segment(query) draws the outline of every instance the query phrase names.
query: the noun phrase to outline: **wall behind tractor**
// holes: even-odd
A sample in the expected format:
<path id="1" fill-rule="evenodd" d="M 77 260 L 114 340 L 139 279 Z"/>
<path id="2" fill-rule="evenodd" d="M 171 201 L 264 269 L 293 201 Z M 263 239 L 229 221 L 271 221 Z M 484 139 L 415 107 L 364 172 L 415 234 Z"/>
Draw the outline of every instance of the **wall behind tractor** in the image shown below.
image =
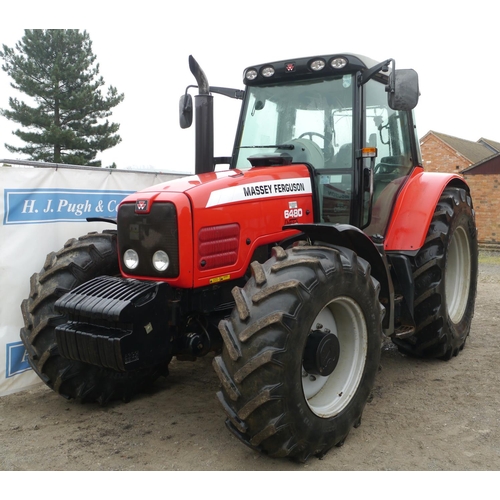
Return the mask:
<path id="1" fill-rule="evenodd" d="M 427 134 L 420 144 L 421 151 L 424 169 L 429 172 L 454 173 L 458 173 L 464 169 L 471 166 L 471 162 L 443 141 L 431 134 Z"/>
<path id="2" fill-rule="evenodd" d="M 476 215 L 476 223 L 478 230 L 478 239 L 480 247 L 484 249 L 500 250 L 500 155 L 494 155 L 479 162 L 472 167 L 471 162 L 447 144 L 429 132 L 421 142 L 421 149 L 424 169 L 429 172 L 456 173 L 463 176 L 470 188 Z"/>
<path id="3" fill-rule="evenodd" d="M 62 166 L 38 168 L 9 165 L 5 162 L 0 168 L 0 360 L 0 397 L 40 383 L 40 379 L 34 374 L 28 364 L 25 350 L 20 340 L 19 333 L 23 323 L 20 307 L 22 300 L 28 296 L 30 276 L 41 270 L 47 254 L 60 249 L 68 239 L 81 236 L 89 232 L 115 228 L 117 226 L 101 222 L 87 223 L 86 217 L 116 217 L 117 206 L 126 195 L 149 186 L 181 176 L 180 174 L 156 173 L 88 168 L 71 168 Z"/>
<path id="4" fill-rule="evenodd" d="M 480 246 L 485 249 L 500 250 L 500 168 L 497 173 L 483 175 L 479 174 L 473 174 L 474 170 L 469 174 L 464 174 L 464 178 L 470 187 L 476 214 L 476 223 L 478 230 L 478 238 Z"/>

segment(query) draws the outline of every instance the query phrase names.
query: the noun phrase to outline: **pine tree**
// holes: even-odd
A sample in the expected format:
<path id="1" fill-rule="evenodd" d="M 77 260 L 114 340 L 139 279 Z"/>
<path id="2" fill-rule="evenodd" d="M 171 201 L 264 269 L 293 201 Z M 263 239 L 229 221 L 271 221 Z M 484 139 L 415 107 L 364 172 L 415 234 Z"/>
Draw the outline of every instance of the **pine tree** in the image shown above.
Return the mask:
<path id="1" fill-rule="evenodd" d="M 10 109 L 1 109 L 0 114 L 24 127 L 12 132 L 27 144 L 22 147 L 16 147 L 8 144 L 4 145 L 10 152 L 27 154 L 32 160 L 83 165 L 101 166 L 101 161 L 95 161 L 97 153 L 117 145 L 122 140 L 117 133 L 119 125 L 108 121 L 112 108 L 119 104 L 125 97 L 110 85 L 104 97 L 102 90 L 105 81 L 99 74 L 99 65 L 95 63 L 96 58 L 92 50 L 92 43 L 86 30 L 26 30 L 22 40 L 11 49 L 4 44 L 0 56 L 4 61 L 2 68 L 13 80 L 11 86 L 32 99 L 30 104 L 11 97 L 9 101 Z"/>

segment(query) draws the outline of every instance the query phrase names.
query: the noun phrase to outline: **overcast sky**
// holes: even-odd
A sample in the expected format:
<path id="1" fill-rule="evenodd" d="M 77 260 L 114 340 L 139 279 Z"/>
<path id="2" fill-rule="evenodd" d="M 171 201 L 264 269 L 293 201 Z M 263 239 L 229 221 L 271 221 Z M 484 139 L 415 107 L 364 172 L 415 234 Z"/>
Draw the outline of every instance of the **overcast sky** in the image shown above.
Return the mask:
<path id="1" fill-rule="evenodd" d="M 195 83 L 188 69 L 188 57 L 191 53 L 203 68 L 211 85 L 243 88 L 242 73 L 244 68 L 251 65 L 285 59 L 342 52 L 363 54 L 377 60 L 395 58 L 397 68 L 413 68 L 419 73 L 421 97 L 416 112 L 419 137 L 432 130 L 475 141 L 482 137 L 500 142 L 500 102 L 498 89 L 500 72 L 497 54 L 498 17 L 493 3 L 480 0 L 473 2 L 383 0 L 339 1 L 330 0 L 246 1 L 137 2 L 93 1 L 75 2 L 47 0 L 43 2 L 11 2 L 2 8 L 0 43 L 12 47 L 21 39 L 27 26 L 68 28 L 75 25 L 88 31 L 106 86 L 111 84 L 126 95 L 124 102 L 114 109 L 112 120 L 120 124 L 122 143 L 98 156 L 106 167 L 114 162 L 121 168 L 148 168 L 163 171 L 194 172 L 194 128 L 182 131 L 178 124 L 178 102 L 187 85 Z M 230 156 L 241 101 L 215 96 L 215 155 Z M 21 145 L 11 133 L 18 125 L 0 116 L 0 158 L 14 158 L 4 147 L 5 142 Z M 0 108 L 6 108 L 13 92 L 8 74 L 0 69 Z"/>

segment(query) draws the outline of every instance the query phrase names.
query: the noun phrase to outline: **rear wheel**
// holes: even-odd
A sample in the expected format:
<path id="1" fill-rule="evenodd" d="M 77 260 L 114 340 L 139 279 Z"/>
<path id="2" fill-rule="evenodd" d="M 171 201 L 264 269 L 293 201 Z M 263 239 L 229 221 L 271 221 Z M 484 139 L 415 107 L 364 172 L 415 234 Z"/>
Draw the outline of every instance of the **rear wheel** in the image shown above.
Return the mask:
<path id="1" fill-rule="evenodd" d="M 395 339 L 394 341 L 401 352 L 420 357 L 440 358 L 448 360 L 457 355 L 463 348 L 469 333 L 474 310 L 477 283 L 478 263 L 477 236 L 474 213 L 470 196 L 463 188 L 448 187 L 444 191 L 436 208 L 424 245 L 412 262 L 413 276 L 415 287 L 415 312 L 416 330 L 414 335 L 405 339 Z"/>
<path id="2" fill-rule="evenodd" d="M 243 289 L 232 290 L 237 305 L 230 318 L 221 322 L 219 326 L 225 345 L 222 355 L 214 358 L 214 367 L 222 383 L 218 397 L 228 416 L 227 425 L 233 433 L 248 445 L 274 457 L 289 457 L 304 461 L 311 455 L 323 456 L 334 445 L 341 445 L 352 427 L 360 423 L 363 410 L 372 388 L 380 359 L 381 327 L 381 306 L 378 300 L 379 285 L 370 275 L 370 265 L 347 248 L 332 248 L 304 245 L 285 251 L 280 246 L 274 249 L 272 258 L 264 264 L 252 263 L 253 275 Z"/>
<path id="3" fill-rule="evenodd" d="M 49 254 L 40 273 L 35 273 L 31 278 L 30 296 L 21 305 L 25 325 L 21 330 L 21 338 L 26 348 L 30 365 L 47 386 L 67 398 L 76 398 L 84 402 L 96 401 L 103 404 L 112 399 L 121 399 L 127 401 L 146 384 L 155 380 L 167 367 L 155 367 L 124 373 L 64 358 L 59 355 L 55 327 L 67 321 L 65 316 L 55 312 L 54 305 L 58 298 L 79 285 L 101 275 L 115 275 L 119 273 L 115 230 L 101 233 L 91 233 L 78 239 L 70 239 L 60 251 Z"/>

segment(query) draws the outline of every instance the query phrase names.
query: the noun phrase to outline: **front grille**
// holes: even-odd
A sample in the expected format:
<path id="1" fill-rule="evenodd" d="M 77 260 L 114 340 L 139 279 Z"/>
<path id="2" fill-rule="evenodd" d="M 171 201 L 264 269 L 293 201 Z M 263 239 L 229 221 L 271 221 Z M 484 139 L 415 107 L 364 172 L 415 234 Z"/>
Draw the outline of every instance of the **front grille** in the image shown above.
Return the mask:
<path id="1" fill-rule="evenodd" d="M 206 270 L 235 264 L 238 257 L 238 253 L 240 228 L 237 223 L 205 227 L 199 230 L 198 237 L 199 269 Z"/>
<path id="2" fill-rule="evenodd" d="M 131 270 L 122 265 L 125 272 L 129 275 L 160 278 L 176 278 L 179 274 L 179 258 L 177 212 L 174 203 L 165 202 L 158 202 L 153 204 L 149 213 L 145 214 L 135 213 L 135 204 L 125 204 L 120 207 L 118 214 L 118 243 L 121 260 L 126 249 L 134 249 L 139 254 L 139 264 L 135 269 Z M 160 272 L 155 269 L 152 263 L 153 254 L 159 250 L 163 250 L 169 255 L 170 263 L 166 271 Z"/>

